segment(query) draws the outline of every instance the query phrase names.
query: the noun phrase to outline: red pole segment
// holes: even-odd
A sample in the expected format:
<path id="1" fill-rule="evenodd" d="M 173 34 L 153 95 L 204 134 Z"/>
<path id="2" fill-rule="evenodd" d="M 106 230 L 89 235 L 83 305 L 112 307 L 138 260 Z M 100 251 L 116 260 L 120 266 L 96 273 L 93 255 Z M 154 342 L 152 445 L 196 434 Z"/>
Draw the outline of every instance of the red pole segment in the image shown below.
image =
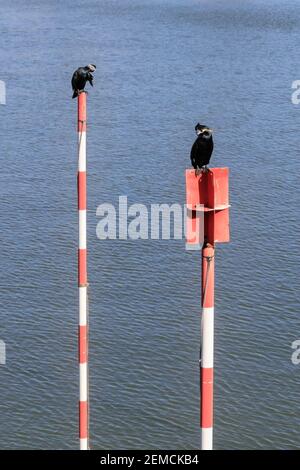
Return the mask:
<path id="1" fill-rule="evenodd" d="M 87 188 L 86 179 L 86 92 L 81 92 L 78 96 L 78 207 L 79 237 L 78 260 L 78 276 L 79 298 L 79 317 L 78 338 L 79 360 L 79 428 L 80 450 L 87 450 L 89 447 L 89 432 L 88 383 L 88 322 L 87 299 L 87 259 L 86 226 L 86 215 L 87 205 L 86 188 Z"/>
<path id="2" fill-rule="evenodd" d="M 213 447 L 213 377 L 214 333 L 214 255 L 215 251 L 213 245 L 205 244 L 202 250 L 202 317 L 201 340 L 201 355 L 200 376 L 201 414 L 200 412 L 201 435 L 201 450 L 211 450 Z"/>

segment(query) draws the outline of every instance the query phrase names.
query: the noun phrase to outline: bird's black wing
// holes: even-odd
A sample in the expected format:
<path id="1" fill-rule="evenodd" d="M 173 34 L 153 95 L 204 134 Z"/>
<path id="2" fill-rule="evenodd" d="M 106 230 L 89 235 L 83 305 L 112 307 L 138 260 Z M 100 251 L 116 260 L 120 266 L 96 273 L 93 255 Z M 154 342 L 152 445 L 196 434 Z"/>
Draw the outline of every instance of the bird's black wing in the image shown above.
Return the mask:
<path id="1" fill-rule="evenodd" d="M 191 163 L 194 169 L 197 169 L 197 160 L 198 148 L 198 144 L 197 140 L 196 140 L 193 145 L 191 149 L 190 157 L 191 161 Z"/>
<path id="2" fill-rule="evenodd" d="M 83 90 L 84 88 L 88 77 L 86 72 L 83 67 L 79 67 L 74 73 L 72 79 L 72 84 L 73 90 Z"/>
<path id="3" fill-rule="evenodd" d="M 78 88 L 77 85 L 79 78 L 79 74 L 78 70 L 76 70 L 73 75 L 72 78 L 71 82 L 72 86 L 72 89 L 75 90 Z"/>

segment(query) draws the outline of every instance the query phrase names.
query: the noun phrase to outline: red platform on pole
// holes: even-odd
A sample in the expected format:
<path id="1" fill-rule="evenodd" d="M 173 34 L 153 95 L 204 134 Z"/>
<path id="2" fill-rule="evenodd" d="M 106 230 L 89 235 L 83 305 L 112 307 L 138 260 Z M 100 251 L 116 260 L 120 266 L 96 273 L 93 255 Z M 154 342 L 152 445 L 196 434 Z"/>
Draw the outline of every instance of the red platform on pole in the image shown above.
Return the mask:
<path id="1" fill-rule="evenodd" d="M 212 168 L 207 171 L 202 171 L 198 176 L 193 169 L 186 170 L 186 196 L 187 210 L 187 244 L 196 244 L 200 242 L 192 231 L 195 226 L 195 221 L 198 216 L 197 212 L 204 212 L 203 228 L 204 232 L 204 242 L 210 243 L 213 247 L 215 243 L 228 242 L 230 238 L 229 227 L 229 168 Z"/>

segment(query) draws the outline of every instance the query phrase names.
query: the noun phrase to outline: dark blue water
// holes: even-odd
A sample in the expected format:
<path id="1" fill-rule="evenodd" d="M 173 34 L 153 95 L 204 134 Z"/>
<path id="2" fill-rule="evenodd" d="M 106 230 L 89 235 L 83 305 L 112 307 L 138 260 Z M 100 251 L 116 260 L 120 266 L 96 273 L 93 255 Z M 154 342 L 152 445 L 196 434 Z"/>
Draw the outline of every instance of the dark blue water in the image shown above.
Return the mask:
<path id="1" fill-rule="evenodd" d="M 194 125 L 199 120 L 215 128 L 214 165 L 231 167 L 231 244 L 218 246 L 216 268 L 215 449 L 299 448 L 300 367 L 291 363 L 291 342 L 300 338 L 299 303 L 299 142 L 300 108 L 291 103 L 291 83 L 300 78 L 298 48 L 300 37 L 300 6 L 297 1 L 145 0 L 69 1 L 13 0 L 1 4 L 0 28 L 1 52 L 0 80 L 7 81 L 7 106 L 0 105 L 1 129 L 1 222 L 0 337 L 7 345 L 7 365 L 0 365 L 0 448 L 77 449 L 77 308 L 76 103 L 71 100 L 70 77 L 76 66 L 96 62 L 95 85 L 89 95 L 88 171 L 89 175 L 90 384 L 92 448 L 197 449 L 200 443 L 198 365 L 200 292 L 200 253 L 186 252 L 184 241 L 99 241 L 96 236 L 96 208 L 100 203 L 117 201 L 119 195 L 128 195 L 128 203 L 183 203 L 185 199 L 184 172 L 189 165 L 189 150 L 194 138 Z"/>

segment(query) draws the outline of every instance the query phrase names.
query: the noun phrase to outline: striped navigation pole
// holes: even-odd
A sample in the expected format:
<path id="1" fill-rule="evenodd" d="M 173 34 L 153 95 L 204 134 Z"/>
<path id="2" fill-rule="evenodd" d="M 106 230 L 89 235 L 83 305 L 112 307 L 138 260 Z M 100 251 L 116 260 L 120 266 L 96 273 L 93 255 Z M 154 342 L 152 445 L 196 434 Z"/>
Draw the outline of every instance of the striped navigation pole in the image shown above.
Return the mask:
<path id="1" fill-rule="evenodd" d="M 202 313 L 201 338 L 200 382 L 201 404 L 200 420 L 201 424 L 201 450 L 211 450 L 213 447 L 213 365 L 214 343 L 214 251 L 214 247 L 208 244 L 204 244 L 202 251 Z"/>
<path id="2" fill-rule="evenodd" d="M 86 226 L 87 216 L 87 200 L 86 155 L 86 101 L 87 94 L 83 91 L 78 94 L 78 190 L 79 238 L 78 261 L 79 311 L 78 345 L 79 353 L 79 428 L 80 450 L 89 450 L 89 415 L 88 392 L 88 313 L 87 290 L 88 285 L 87 278 L 87 245 L 86 241 L 87 237 L 87 230 Z"/>
<path id="3" fill-rule="evenodd" d="M 200 410 L 201 450 L 213 450 L 213 397 L 214 355 L 214 287 L 215 243 L 229 242 L 229 188 L 228 181 L 229 175 L 228 168 L 210 168 L 209 170 L 197 175 L 194 170 L 186 170 L 187 231 L 186 235 L 187 249 L 200 249 L 202 243 L 202 298 L 200 354 Z"/>

